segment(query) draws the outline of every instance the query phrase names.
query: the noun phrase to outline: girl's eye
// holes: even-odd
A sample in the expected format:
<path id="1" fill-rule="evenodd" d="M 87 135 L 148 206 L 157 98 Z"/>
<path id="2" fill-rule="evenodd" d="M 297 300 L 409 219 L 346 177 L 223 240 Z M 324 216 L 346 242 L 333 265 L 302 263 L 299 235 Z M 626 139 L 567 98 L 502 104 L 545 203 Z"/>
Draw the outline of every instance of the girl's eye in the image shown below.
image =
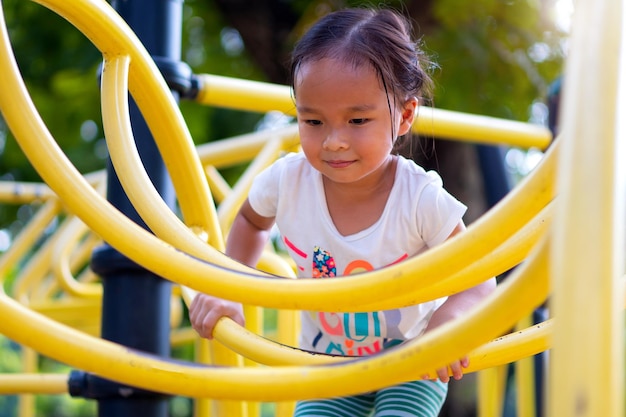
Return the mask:
<path id="1" fill-rule="evenodd" d="M 350 122 L 351 124 L 360 125 L 365 124 L 368 120 L 369 119 L 361 118 L 354 118 L 356 119 L 351 119 Z"/>
<path id="2" fill-rule="evenodd" d="M 304 123 L 308 125 L 314 126 L 318 126 L 322 124 L 323 123 L 319 120 L 311 119 L 308 119 L 304 120 Z"/>

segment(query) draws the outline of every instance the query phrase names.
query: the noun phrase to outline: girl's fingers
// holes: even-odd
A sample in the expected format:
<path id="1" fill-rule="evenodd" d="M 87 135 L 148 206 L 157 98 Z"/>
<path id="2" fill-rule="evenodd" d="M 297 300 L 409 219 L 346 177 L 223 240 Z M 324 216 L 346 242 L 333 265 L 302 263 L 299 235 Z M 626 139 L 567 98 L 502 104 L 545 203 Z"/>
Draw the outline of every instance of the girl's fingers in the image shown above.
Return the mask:
<path id="1" fill-rule="evenodd" d="M 469 357 L 465 356 L 457 361 L 450 363 L 449 367 L 439 368 L 436 372 L 438 377 L 441 381 L 445 383 L 449 382 L 450 378 L 450 374 L 456 380 L 461 380 L 464 374 L 463 369 L 469 367 Z M 431 379 L 428 373 L 421 376 L 423 380 Z"/>

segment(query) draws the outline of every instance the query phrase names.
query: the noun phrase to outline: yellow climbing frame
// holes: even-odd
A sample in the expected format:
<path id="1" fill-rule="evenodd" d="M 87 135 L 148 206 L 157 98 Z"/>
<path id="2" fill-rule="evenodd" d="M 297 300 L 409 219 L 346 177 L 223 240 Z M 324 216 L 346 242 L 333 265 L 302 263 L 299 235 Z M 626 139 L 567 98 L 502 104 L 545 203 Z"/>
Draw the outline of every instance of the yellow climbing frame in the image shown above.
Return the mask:
<path id="1" fill-rule="evenodd" d="M 236 264 L 222 254 L 224 235 L 255 174 L 283 151 L 297 146 L 297 133 L 292 125 L 278 132 L 246 136 L 196 149 L 176 105 L 154 63 L 130 29 L 106 2 L 94 0 L 45 0 L 39 2 L 64 17 L 85 34 L 104 55 L 102 106 L 107 145 L 123 186 L 141 217 L 154 232 L 153 236 L 111 207 L 94 185 L 94 181 L 79 174 L 54 141 L 32 103 L 14 61 L 4 23 L 0 17 L 0 110 L 28 158 L 50 188 L 40 195 L 49 200 L 39 217 L 39 224 L 50 220 L 62 203 L 91 230 L 140 265 L 182 286 L 186 300 L 199 290 L 249 304 L 284 309 L 347 310 L 398 307 L 457 292 L 522 263 L 496 292 L 471 313 L 399 348 L 372 357 L 348 360 L 314 356 L 265 340 L 225 319 L 219 323 L 215 337 L 232 349 L 268 367 L 200 367 L 145 355 L 87 334 L 40 315 L 4 293 L 0 293 L 0 316 L 15 319 L 0 321 L 0 331 L 17 342 L 70 365 L 130 385 L 192 397 L 232 400 L 276 401 L 353 394 L 414 378 L 471 351 L 473 370 L 484 369 L 538 353 L 552 346 L 548 407 L 548 416 L 623 416 L 624 368 L 623 353 L 625 168 L 617 162 L 626 159 L 624 123 L 616 116 L 624 111 L 624 0 L 578 1 L 571 54 L 566 69 L 561 134 L 537 168 L 498 205 L 454 239 L 418 257 L 382 270 L 334 281 L 296 280 L 281 278 Z M 505 142 L 514 146 L 545 148 L 551 139 L 546 129 L 526 124 L 421 107 L 415 127 L 417 132 L 488 143 Z M 249 110 L 294 112 L 288 87 L 203 74 L 198 103 Z M 166 207 L 151 184 L 139 160 L 128 119 L 127 92 L 133 95 L 154 135 L 176 189 L 183 217 L 182 221 Z M 100 296 L 96 284 L 73 279 L 69 245 L 54 249 L 62 262 L 55 272 L 65 292 L 87 298 Z M 0 378 L 0 393 L 36 385 L 40 392 L 57 392 L 63 378 L 17 375 L 13 378 Z M 206 166 L 233 163 L 240 159 L 253 162 L 235 188 L 230 190 Z M 499 339 L 547 298 L 551 288 L 552 320 Z M 64 242 L 78 241 L 81 231 L 78 222 L 64 232 Z M 421 289 L 412 288 L 416 275 L 426 284 Z M 25 249 L 32 238 L 15 243 Z M 30 282 L 24 279 L 21 291 L 25 294 Z M 215 210 L 213 195 L 219 195 L 219 208 Z M 587 31 L 586 27 L 603 27 L 602 31 Z M 3 269 L 13 258 L 3 258 Z"/>

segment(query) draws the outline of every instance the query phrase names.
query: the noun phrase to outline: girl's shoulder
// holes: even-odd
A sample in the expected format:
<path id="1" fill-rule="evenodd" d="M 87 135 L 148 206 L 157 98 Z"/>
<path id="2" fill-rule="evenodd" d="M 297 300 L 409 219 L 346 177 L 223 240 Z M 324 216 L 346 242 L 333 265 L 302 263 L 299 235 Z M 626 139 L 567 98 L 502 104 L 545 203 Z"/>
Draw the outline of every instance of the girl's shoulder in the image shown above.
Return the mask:
<path id="1" fill-rule="evenodd" d="M 312 175 L 314 170 L 302 152 L 291 152 L 279 157 L 276 161 L 275 160 L 269 168 L 277 174 L 288 175 L 292 176 L 297 175 Z"/>
<path id="2" fill-rule="evenodd" d="M 303 152 L 288 152 L 278 158 L 273 164 L 279 164 L 296 165 L 308 163 L 307 162 L 306 158 Z"/>
<path id="3" fill-rule="evenodd" d="M 441 187 L 443 183 L 441 176 L 435 171 L 431 170 L 427 171 L 414 161 L 402 156 L 397 156 L 398 159 L 396 175 L 396 179 L 402 181 L 407 181 L 411 183 L 426 184 L 430 184 Z"/>

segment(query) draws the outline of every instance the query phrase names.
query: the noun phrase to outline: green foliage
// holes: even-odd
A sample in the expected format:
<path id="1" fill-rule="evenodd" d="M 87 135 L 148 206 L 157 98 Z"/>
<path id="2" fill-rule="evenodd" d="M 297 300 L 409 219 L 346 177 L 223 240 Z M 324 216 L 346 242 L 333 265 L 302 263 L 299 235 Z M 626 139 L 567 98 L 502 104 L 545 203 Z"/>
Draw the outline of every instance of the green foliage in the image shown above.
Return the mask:
<path id="1" fill-rule="evenodd" d="M 58 15 L 35 3 L 16 0 L 5 0 L 3 3 L 7 25 L 15 56 L 32 99 L 48 128 L 61 147 L 83 173 L 104 167 L 104 161 L 93 154 L 97 141 L 88 142 L 80 137 L 80 129 L 83 122 L 94 119 L 100 125 L 99 95 L 96 71 L 102 56 L 83 35 Z M 26 181 L 39 181 L 39 177 L 19 149 L 12 135 L 9 133 L 4 150 L 0 156 L 0 173 L 3 179 Z"/>
<path id="2" fill-rule="evenodd" d="M 19 372 L 21 368 L 21 359 L 17 350 L 17 346 L 0 334 L 0 374 L 5 373 L 12 373 Z M 17 396 L 0 396 L 0 417 L 13 417 L 17 404 Z"/>
<path id="3" fill-rule="evenodd" d="M 222 34 L 226 24 L 212 2 L 206 1 L 191 0 L 184 3 L 182 58 L 192 69 L 195 74 L 215 74 L 246 79 L 259 80 L 264 80 L 263 75 L 253 63 L 245 50 L 233 51 L 228 51 L 222 43 Z M 255 124 L 260 120 L 260 115 L 226 110 L 201 106 L 193 102 L 181 101 L 180 107 L 194 142 L 199 144 L 253 131 Z"/>
<path id="4" fill-rule="evenodd" d="M 525 0 L 500 1 L 496 0 L 479 0 L 468 2 L 461 0 L 439 0 L 433 3 L 433 15 L 439 25 L 424 36 L 425 44 L 439 66 L 434 75 L 436 81 L 435 102 L 437 107 L 477 114 L 481 114 L 524 121 L 528 121 L 530 105 L 537 100 L 545 101 L 548 85 L 560 75 L 562 69 L 563 53 L 561 44 L 565 36 L 557 30 L 553 20 L 548 19 L 540 2 Z"/>
<path id="5" fill-rule="evenodd" d="M 73 398 L 67 395 L 39 395 L 35 396 L 35 406 L 37 411 L 36 415 L 62 417 L 87 417 L 95 415 L 96 403 L 78 398 Z M 21 352 L 21 347 L 0 334 L 0 374 L 11 373 L 18 373 L 23 372 Z M 16 417 L 18 414 L 19 402 L 18 396 L 0 396 L 0 417 Z M 41 373 L 54 373 L 69 374 L 70 368 L 57 362 L 44 357 L 40 357 L 39 362 L 39 368 Z"/>

